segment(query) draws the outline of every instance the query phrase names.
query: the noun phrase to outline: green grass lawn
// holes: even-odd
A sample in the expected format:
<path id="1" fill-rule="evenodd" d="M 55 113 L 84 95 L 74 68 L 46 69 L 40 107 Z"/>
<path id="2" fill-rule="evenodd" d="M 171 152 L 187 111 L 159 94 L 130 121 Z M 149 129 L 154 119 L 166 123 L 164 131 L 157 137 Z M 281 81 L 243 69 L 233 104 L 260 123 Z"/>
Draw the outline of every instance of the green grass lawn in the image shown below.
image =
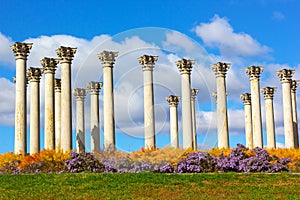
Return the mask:
<path id="1" fill-rule="evenodd" d="M 151 199 L 225 199 L 300 199 L 300 174 L 292 174 L 288 173 L 276 174 L 240 174 L 236 173 L 204 174 L 185 174 L 181 175 L 175 174 L 160 174 L 150 173 L 128 174 L 91 174 L 47 174 L 25 175 L 0 175 L 0 199 L 84 199 Z"/>

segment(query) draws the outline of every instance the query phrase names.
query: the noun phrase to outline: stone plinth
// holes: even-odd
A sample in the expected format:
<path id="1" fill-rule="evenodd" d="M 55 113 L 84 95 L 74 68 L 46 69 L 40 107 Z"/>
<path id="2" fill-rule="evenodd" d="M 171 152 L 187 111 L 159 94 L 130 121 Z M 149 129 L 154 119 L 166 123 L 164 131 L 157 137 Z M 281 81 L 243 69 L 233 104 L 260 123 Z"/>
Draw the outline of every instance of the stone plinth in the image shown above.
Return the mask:
<path id="1" fill-rule="evenodd" d="M 251 107 L 251 94 L 249 93 L 243 93 L 245 94 L 241 94 L 240 97 L 243 101 L 244 105 L 245 125 L 245 131 L 246 143 L 246 147 L 252 149 L 253 147 L 253 141 L 252 124 Z"/>

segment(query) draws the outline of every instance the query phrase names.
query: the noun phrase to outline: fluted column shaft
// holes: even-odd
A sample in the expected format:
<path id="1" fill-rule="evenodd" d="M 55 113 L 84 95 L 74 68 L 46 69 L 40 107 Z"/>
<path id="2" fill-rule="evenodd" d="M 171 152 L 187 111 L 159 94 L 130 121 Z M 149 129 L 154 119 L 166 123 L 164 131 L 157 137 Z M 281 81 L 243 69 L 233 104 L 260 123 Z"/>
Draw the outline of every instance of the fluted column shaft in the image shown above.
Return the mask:
<path id="1" fill-rule="evenodd" d="M 59 61 L 57 59 L 51 58 L 43 58 L 41 61 L 45 75 L 45 116 L 44 127 L 45 141 L 44 145 L 45 149 L 49 149 L 51 150 L 55 149 L 55 135 L 54 130 L 55 132 L 54 109 L 54 76 L 57 65 Z"/>
<path id="2" fill-rule="evenodd" d="M 61 149 L 61 79 L 55 79 L 54 89 L 55 91 L 55 147 L 56 151 L 60 151 Z"/>
<path id="3" fill-rule="evenodd" d="M 275 92 L 277 88 L 275 87 L 266 87 L 261 90 L 264 95 L 265 102 L 266 118 L 266 123 L 267 141 L 267 147 L 270 148 L 276 148 L 275 131 L 274 115 L 273 100 L 274 92 Z"/>
<path id="4" fill-rule="evenodd" d="M 113 91 L 114 87 L 113 80 L 113 65 L 118 54 L 117 52 L 112 52 L 104 51 L 98 55 L 99 59 L 102 61 L 103 71 L 103 109 L 104 119 L 103 117 L 104 123 L 104 149 L 114 149 L 115 147 L 115 129 L 114 108 L 114 95 Z"/>
<path id="5" fill-rule="evenodd" d="M 172 95 L 169 96 L 165 98 L 169 102 L 170 108 L 170 146 L 174 148 L 179 148 L 179 144 L 178 129 L 178 115 L 177 108 L 180 97 Z"/>
<path id="6" fill-rule="evenodd" d="M 293 118 L 293 122 L 294 138 L 295 148 L 299 148 L 299 140 L 298 125 L 297 108 L 297 107 L 296 90 L 300 82 L 300 81 L 294 80 L 292 80 L 291 85 L 291 91 L 292 107 Z"/>
<path id="7" fill-rule="evenodd" d="M 229 63 L 223 63 L 219 62 L 217 63 L 212 65 L 212 70 L 215 72 L 216 78 L 217 96 L 216 94 L 217 102 L 217 119 L 218 139 L 218 147 L 221 148 L 229 148 L 229 143 L 228 122 L 227 107 L 226 86 L 225 79 L 227 70 L 231 67 Z"/>
<path id="8" fill-rule="evenodd" d="M 199 90 L 195 88 L 191 90 L 191 98 L 192 114 L 192 122 L 193 138 L 193 149 L 196 150 L 197 150 L 197 130 L 196 123 L 197 125 L 196 117 L 196 113 L 195 102 L 197 95 L 199 91 Z"/>
<path id="9" fill-rule="evenodd" d="M 284 69 L 277 71 L 277 75 L 278 75 L 281 81 L 282 85 L 283 105 L 284 125 L 285 143 L 285 147 L 288 148 L 294 148 L 295 146 L 294 139 L 293 120 L 292 109 L 291 90 L 291 81 L 292 75 L 296 72 L 293 70 L 287 69 Z"/>
<path id="10" fill-rule="evenodd" d="M 74 89 L 73 93 L 76 98 L 76 145 L 77 152 L 84 151 L 85 151 L 85 131 L 84 112 L 84 101 L 86 94 L 86 89 L 80 88 L 78 88 Z"/>
<path id="11" fill-rule="evenodd" d="M 27 133 L 26 114 L 27 116 L 26 102 L 26 98 L 27 94 L 26 89 L 27 80 L 26 75 L 26 67 L 27 57 L 32 47 L 32 43 L 22 43 L 16 42 L 10 47 L 14 53 L 16 61 L 16 85 L 15 108 L 15 131 L 14 154 L 22 154 L 24 155 L 27 151 L 27 138 L 26 140 Z"/>
<path id="12" fill-rule="evenodd" d="M 156 148 L 155 135 L 155 126 L 154 105 L 154 101 L 153 80 L 153 70 L 155 62 L 158 60 L 158 56 L 154 56 L 144 55 L 138 59 L 139 62 L 142 66 L 143 71 L 144 89 L 144 125 L 145 145 L 145 149 L 151 149 Z"/>
<path id="13" fill-rule="evenodd" d="M 91 111 L 90 110 L 91 116 L 91 152 L 100 152 L 100 140 L 99 113 L 99 93 L 101 89 L 102 85 L 102 82 L 90 82 L 87 84 L 87 88 L 90 92 L 90 97 L 91 103 L 90 107 Z"/>
<path id="14" fill-rule="evenodd" d="M 251 94 L 247 93 L 243 93 L 245 94 L 240 95 L 240 97 L 243 101 L 244 105 L 245 125 L 245 131 L 246 143 L 246 147 L 252 149 L 253 147 L 253 141 L 252 124 L 251 107 Z"/>
<path id="15" fill-rule="evenodd" d="M 61 112 L 61 116 L 64 121 L 65 122 L 61 124 L 61 147 L 63 151 L 68 151 L 72 149 L 72 106 L 71 85 L 71 65 L 73 57 L 76 52 L 76 48 L 65 47 L 61 46 L 60 48 L 56 50 L 57 55 L 60 57 L 61 69 L 61 108 L 62 108 Z"/>
<path id="16" fill-rule="evenodd" d="M 251 96 L 252 110 L 252 126 L 253 136 L 253 147 L 263 147 L 262 123 L 261 116 L 261 111 L 260 90 L 260 86 L 259 82 L 260 78 L 260 75 L 264 68 L 260 66 L 251 66 L 245 69 L 245 70 L 248 75 L 249 75 L 250 81 Z"/>
<path id="17" fill-rule="evenodd" d="M 27 71 L 28 78 L 30 83 L 30 154 L 34 154 L 39 152 L 40 150 L 40 85 L 39 87 L 40 78 L 42 74 L 42 69 L 40 68 L 29 68 Z"/>

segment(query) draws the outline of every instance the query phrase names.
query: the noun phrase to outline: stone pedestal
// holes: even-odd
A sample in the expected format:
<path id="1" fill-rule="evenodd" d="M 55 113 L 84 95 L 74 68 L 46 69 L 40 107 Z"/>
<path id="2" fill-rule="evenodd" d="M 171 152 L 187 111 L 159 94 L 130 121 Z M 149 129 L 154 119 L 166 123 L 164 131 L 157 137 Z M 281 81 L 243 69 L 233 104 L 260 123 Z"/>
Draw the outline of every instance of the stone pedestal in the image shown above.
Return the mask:
<path id="1" fill-rule="evenodd" d="M 59 61 L 58 59 L 50 58 L 46 58 L 46 57 L 41 60 L 41 62 L 45 76 L 45 115 L 44 120 L 45 118 L 44 125 L 44 129 L 45 141 L 44 145 L 45 149 L 47 149 L 51 150 L 55 149 L 55 134 L 54 109 L 54 78 L 55 70 L 57 69 L 57 65 Z"/>
<path id="2" fill-rule="evenodd" d="M 261 91 L 264 95 L 265 102 L 266 118 L 266 123 L 267 141 L 267 148 L 276 148 L 275 129 L 274 117 L 273 98 L 275 91 L 276 93 L 277 88 L 275 87 L 266 87 L 262 89 L 261 90 Z"/>
<path id="3" fill-rule="evenodd" d="M 217 95 L 216 93 L 217 105 L 217 120 L 218 140 L 218 148 L 229 148 L 229 142 L 228 123 L 227 106 L 226 89 L 226 85 L 225 81 L 226 75 L 227 70 L 231 67 L 229 63 L 223 63 L 219 62 L 211 66 L 213 71 L 215 72 L 216 79 Z"/>
<path id="4" fill-rule="evenodd" d="M 192 148 L 193 144 L 193 136 L 192 119 L 192 115 L 191 94 L 191 82 L 190 77 L 193 65 L 194 65 L 195 61 L 193 60 L 182 59 L 182 60 L 177 61 L 176 64 L 178 68 L 181 75 L 181 83 L 182 111 L 182 121 L 183 141 L 183 149 Z"/>
<path id="5" fill-rule="evenodd" d="M 283 69 L 276 72 L 282 84 L 283 104 L 284 125 L 285 143 L 285 147 L 288 148 L 294 148 L 295 146 L 294 138 L 293 121 L 292 108 L 291 89 L 291 85 L 292 77 L 295 72 L 295 70 L 287 69 Z"/>
<path id="6" fill-rule="evenodd" d="M 171 95 L 167 97 L 166 96 L 166 101 L 168 101 L 170 106 L 170 146 L 174 148 L 179 148 L 179 144 L 178 129 L 178 114 L 177 109 L 178 103 L 180 99 L 180 97 L 178 96 Z"/>
<path id="7" fill-rule="evenodd" d="M 142 66 L 143 71 L 144 87 L 144 123 L 145 145 L 145 149 L 154 149 L 156 148 L 155 137 L 155 127 L 154 106 L 154 102 L 153 81 L 153 70 L 155 62 L 158 60 L 158 56 L 144 55 L 137 59 Z"/>
<path id="8" fill-rule="evenodd" d="M 240 97 L 243 101 L 244 105 L 245 119 L 245 131 L 246 143 L 246 147 L 252 149 L 253 147 L 253 141 L 252 124 L 251 107 L 251 94 L 247 93 L 243 93 L 245 94 L 241 94 Z"/>
<path id="9" fill-rule="evenodd" d="M 297 109 L 297 105 L 296 90 L 300 82 L 299 80 L 292 80 L 291 85 L 291 90 L 292 108 L 293 118 L 293 122 L 294 138 L 295 148 L 299 148 L 299 141 L 298 124 Z"/>
<path id="10" fill-rule="evenodd" d="M 81 88 L 78 88 L 74 89 L 73 93 L 76 98 L 76 145 L 77 152 L 85 151 L 85 132 L 84 113 L 84 100 L 86 96 L 86 89 Z"/>
<path id="11" fill-rule="evenodd" d="M 30 154 L 34 154 L 39 152 L 40 150 L 40 85 L 39 87 L 40 80 L 42 73 L 43 70 L 40 68 L 34 68 L 32 67 L 27 70 L 28 81 L 29 79 L 30 85 Z"/>
<path id="12" fill-rule="evenodd" d="M 264 68 L 260 66 L 251 66 L 245 69 L 245 70 L 248 75 L 249 75 L 250 81 L 251 94 L 252 112 L 252 122 L 253 128 L 252 126 L 253 136 L 253 147 L 263 147 L 262 123 L 261 116 L 261 111 L 260 90 L 260 85 L 259 83 L 260 79 L 260 75 Z"/>
<path id="13" fill-rule="evenodd" d="M 191 90 L 191 98 L 192 114 L 192 123 L 193 139 L 193 149 L 196 150 L 197 150 L 197 130 L 196 123 L 197 125 L 196 116 L 195 101 L 198 93 L 199 91 L 199 90 L 195 88 Z"/>
<path id="14" fill-rule="evenodd" d="M 55 79 L 54 85 L 55 95 L 55 149 L 57 152 L 61 150 L 61 79 Z"/>
<path id="15" fill-rule="evenodd" d="M 118 52 L 112 52 L 104 51 L 98 55 L 99 59 L 102 61 L 103 71 L 103 110 L 104 118 L 103 116 L 104 124 L 104 149 L 106 150 L 111 149 L 115 149 L 115 130 L 114 109 L 114 95 L 113 91 L 114 87 L 113 80 L 113 67 L 115 60 L 118 55 Z"/>
<path id="16" fill-rule="evenodd" d="M 25 43 L 15 42 L 11 47 L 11 48 L 14 53 L 16 61 L 16 85 L 15 108 L 15 132 L 14 153 L 17 154 L 26 154 L 27 151 L 26 146 L 27 145 L 26 140 L 26 134 L 27 136 L 26 127 L 26 117 L 27 113 L 26 104 L 26 95 L 27 97 L 26 88 L 26 84 L 27 80 L 26 75 L 26 64 L 28 55 L 30 52 L 31 47 L 32 49 L 32 43 Z"/>
<path id="17" fill-rule="evenodd" d="M 87 88 L 90 92 L 91 105 L 90 106 L 91 112 L 90 110 L 91 116 L 91 152 L 100 152 L 100 140 L 99 113 L 99 93 L 101 89 L 102 85 L 102 82 L 90 82 L 88 83 L 87 84 Z"/>
<path id="18" fill-rule="evenodd" d="M 63 152 L 68 151 L 72 149 L 72 106 L 71 85 L 71 66 L 72 60 L 77 49 L 76 48 L 66 47 L 62 46 L 55 51 L 60 59 L 61 67 L 61 116 L 64 121 L 65 122 L 61 124 L 61 148 Z"/>

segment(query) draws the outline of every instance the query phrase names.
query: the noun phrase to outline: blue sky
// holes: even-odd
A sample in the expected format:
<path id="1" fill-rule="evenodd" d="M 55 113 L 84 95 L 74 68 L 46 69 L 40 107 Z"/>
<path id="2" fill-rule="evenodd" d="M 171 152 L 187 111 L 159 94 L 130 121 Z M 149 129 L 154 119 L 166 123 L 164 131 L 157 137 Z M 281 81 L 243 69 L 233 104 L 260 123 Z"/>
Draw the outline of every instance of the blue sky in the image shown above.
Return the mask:
<path id="1" fill-rule="evenodd" d="M 231 62 L 232 66 L 228 73 L 227 82 L 229 112 L 230 140 L 231 147 L 238 143 L 245 143 L 243 128 L 243 105 L 238 95 L 249 91 L 249 80 L 243 69 L 251 65 L 261 65 L 265 67 L 261 80 L 261 87 L 270 86 L 279 87 L 274 98 L 276 126 L 276 138 L 279 145 L 284 144 L 283 135 L 283 127 L 281 87 L 279 78 L 275 76 L 275 71 L 285 67 L 296 69 L 295 79 L 300 79 L 300 65 L 299 14 L 300 2 L 295 0 L 248 0 L 192 1 L 73 1 L 69 0 L 45 1 L 28 1 L 2 0 L 0 8 L 0 76 L 1 87 L 0 92 L 0 153 L 13 151 L 14 124 L 14 85 L 11 78 L 15 75 L 14 57 L 9 47 L 15 41 L 33 42 L 34 46 L 28 58 L 28 66 L 39 66 L 39 60 L 46 56 L 55 56 L 55 49 L 62 45 L 70 45 L 78 48 L 78 52 L 74 59 L 73 87 L 84 87 L 86 82 L 92 79 L 101 81 L 101 66 L 96 54 L 105 49 L 120 51 L 120 55 L 115 67 L 115 83 L 117 132 L 117 147 L 122 150 L 134 150 L 143 146 L 142 133 L 142 104 L 141 71 L 136 59 L 140 55 L 147 53 L 159 54 L 160 58 L 154 73 L 156 85 L 155 89 L 157 108 L 157 142 L 160 147 L 169 144 L 168 131 L 168 106 L 164 99 L 170 92 L 180 94 L 179 73 L 175 66 L 168 68 L 175 61 L 183 56 L 196 59 L 197 63 L 192 75 L 192 83 L 194 87 L 200 88 L 197 105 L 197 110 L 199 146 L 211 147 L 215 145 L 216 135 L 213 120 L 215 107 L 214 102 L 209 93 L 214 91 L 215 80 L 209 64 L 220 61 Z M 86 117 L 87 139 L 88 143 L 89 118 L 88 113 Z M 89 100 L 87 96 L 86 103 L 86 111 L 89 111 Z M 264 118 L 264 103 L 262 97 L 262 113 Z M 131 96 L 121 95 L 125 92 Z M 43 112 L 43 101 L 40 110 Z M 132 130 L 135 125 L 138 130 Z M 132 119 L 129 124 L 128 118 Z M 100 104 L 102 99 L 100 94 Z"/>

